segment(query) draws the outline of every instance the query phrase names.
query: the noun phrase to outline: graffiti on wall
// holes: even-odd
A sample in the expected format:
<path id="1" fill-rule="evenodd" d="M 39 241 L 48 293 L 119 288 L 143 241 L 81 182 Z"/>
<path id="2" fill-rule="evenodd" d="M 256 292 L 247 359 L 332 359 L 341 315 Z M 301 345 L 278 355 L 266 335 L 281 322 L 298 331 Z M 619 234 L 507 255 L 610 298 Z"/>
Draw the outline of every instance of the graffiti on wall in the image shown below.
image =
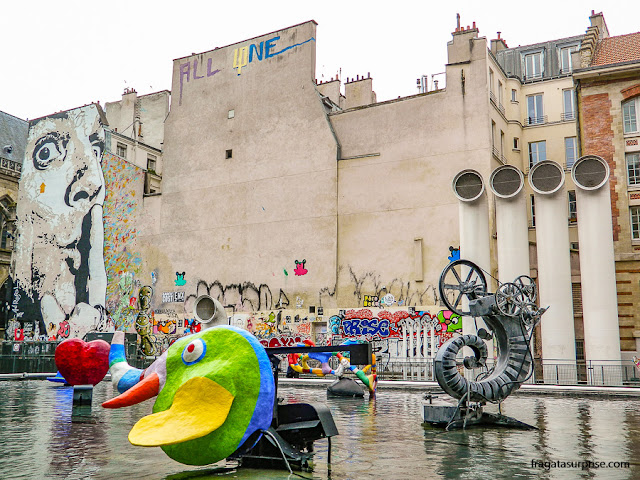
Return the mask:
<path id="1" fill-rule="evenodd" d="M 47 339 L 51 329 L 47 325 L 59 326 L 64 321 L 69 322 L 70 336 L 81 336 L 98 323 L 104 321 L 107 280 L 103 250 L 104 245 L 103 208 L 105 197 L 105 183 L 101 164 L 105 143 L 105 135 L 98 106 L 93 104 L 30 121 L 27 145 L 20 184 L 17 210 L 14 284 L 18 293 L 12 304 L 15 322 L 21 323 L 21 335 Z"/>
<path id="2" fill-rule="evenodd" d="M 447 259 L 451 262 L 455 261 L 460 259 L 460 247 L 456 248 L 452 246 L 449 247 L 450 254 Z"/>
<path id="3" fill-rule="evenodd" d="M 306 260 L 306 259 L 300 262 L 297 260 L 295 260 L 296 267 L 294 270 L 295 275 L 298 276 L 302 276 L 307 274 L 309 270 L 305 268 Z"/>
<path id="4" fill-rule="evenodd" d="M 285 315 L 281 310 L 275 311 L 246 314 L 234 314 L 231 319 L 231 323 L 240 328 L 244 328 L 256 336 L 264 346 L 272 347 L 277 346 L 291 346 L 303 341 L 312 337 L 312 323 L 316 318 L 315 316 Z"/>
<path id="5" fill-rule="evenodd" d="M 153 324 L 153 311 L 150 311 L 151 301 L 153 294 L 153 289 L 149 286 L 144 286 L 139 289 L 138 296 L 139 310 L 136 317 L 135 324 L 135 329 L 140 337 L 140 350 L 147 355 L 151 355 L 153 351 L 151 336 L 151 328 Z"/>
<path id="6" fill-rule="evenodd" d="M 118 289 L 117 294 L 118 302 L 113 310 L 111 310 L 111 318 L 114 324 L 115 330 L 125 330 L 133 324 L 135 320 L 137 312 L 137 307 L 135 293 L 136 283 L 134 280 L 134 275 L 130 272 L 122 272 L 117 283 Z"/>
<path id="7" fill-rule="evenodd" d="M 280 37 L 276 36 L 268 40 L 248 45 L 234 49 L 233 62 L 233 67 L 237 72 L 237 76 L 241 75 L 242 69 L 250 64 L 255 60 L 260 61 L 277 56 L 287 51 L 315 40 L 316 38 L 312 37 L 302 42 L 284 47 L 276 44 Z"/>
<path id="8" fill-rule="evenodd" d="M 262 284 L 258 286 L 250 282 L 224 285 L 218 280 L 211 283 L 201 280 L 197 282 L 196 293 L 188 295 L 185 299 L 185 311 L 192 312 L 194 303 L 197 298 L 202 295 L 208 295 L 217 300 L 224 306 L 232 306 L 236 312 L 252 312 L 264 310 L 278 309 L 279 310 L 286 309 L 290 303 L 286 294 L 280 289 L 278 294 L 275 298 L 267 284 Z"/>
<path id="9" fill-rule="evenodd" d="M 276 36 L 264 41 L 247 45 L 234 49 L 232 63 L 232 67 L 236 72 L 239 77 L 242 73 L 243 68 L 247 67 L 256 61 L 260 62 L 264 59 L 268 59 L 279 55 L 310 42 L 315 42 L 314 36 L 302 42 L 286 46 L 278 44 L 279 36 Z M 206 68 L 202 54 L 179 65 L 179 104 L 181 106 L 183 87 L 191 81 L 212 77 L 221 71 L 223 67 L 221 64 L 220 68 L 213 64 L 213 58 L 207 58 Z"/>
<path id="10" fill-rule="evenodd" d="M 342 299 L 343 304 L 349 304 L 372 308 L 377 308 L 387 306 L 386 300 L 397 306 L 422 305 L 438 305 L 438 298 L 437 287 L 393 277 L 391 281 L 383 281 L 381 275 L 374 271 L 358 272 L 350 266 L 344 269 L 341 265 L 338 269 L 338 281 L 332 288 L 326 287 L 321 289 L 318 293 L 318 300 L 320 304 L 335 298 L 337 285 L 349 285 L 354 297 L 350 300 L 346 294 Z"/>
<path id="11" fill-rule="evenodd" d="M 391 357 L 402 357 L 402 341 L 410 338 L 415 341 L 415 351 L 404 356 L 413 357 L 418 356 L 427 357 L 426 345 L 429 340 L 422 340 L 430 335 L 432 326 L 437 347 L 441 345 L 462 329 L 462 317 L 452 312 L 443 310 L 434 315 L 427 311 L 402 311 L 391 312 L 387 310 L 381 310 L 376 313 L 369 309 L 350 309 L 330 317 L 328 323 L 328 332 L 330 336 L 331 344 L 335 345 L 346 339 L 355 339 L 373 342 L 375 347 L 387 360 Z"/>
<path id="12" fill-rule="evenodd" d="M 130 301 L 135 298 L 141 281 L 147 284 L 148 280 L 138 280 L 142 263 L 142 259 L 137 248 L 137 224 L 142 213 L 141 198 L 144 186 L 144 171 L 120 157 L 107 152 L 103 157 L 103 167 L 106 189 L 104 208 L 105 251 L 104 255 L 107 274 L 107 294 L 106 307 L 112 316 L 116 328 L 132 330 L 135 317 L 130 310 L 136 307 Z"/>
<path id="13" fill-rule="evenodd" d="M 185 301 L 185 292 L 183 291 L 175 291 L 171 292 L 163 292 L 162 297 L 162 303 L 180 303 Z"/>
<path id="14" fill-rule="evenodd" d="M 176 275 L 175 286 L 183 286 L 186 284 L 185 275 L 187 273 L 183 272 L 182 273 L 176 272 Z"/>

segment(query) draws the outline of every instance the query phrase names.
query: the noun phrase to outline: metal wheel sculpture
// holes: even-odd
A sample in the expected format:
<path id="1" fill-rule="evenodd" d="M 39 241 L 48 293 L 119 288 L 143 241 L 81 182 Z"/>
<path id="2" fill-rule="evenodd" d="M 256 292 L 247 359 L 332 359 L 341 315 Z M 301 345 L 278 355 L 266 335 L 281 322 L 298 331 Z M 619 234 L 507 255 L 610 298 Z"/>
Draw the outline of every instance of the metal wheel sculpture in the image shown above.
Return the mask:
<path id="1" fill-rule="evenodd" d="M 439 282 L 439 293 L 442 300 L 448 309 L 457 314 L 463 316 L 469 316 L 468 305 L 464 311 L 463 300 L 473 300 L 487 295 L 487 283 L 484 275 L 479 267 L 471 261 L 465 260 L 457 260 L 452 262 L 442 271 Z"/>
<path id="2" fill-rule="evenodd" d="M 474 263 L 464 260 L 457 260 L 444 269 L 440 278 L 440 294 L 443 301 L 450 310 L 461 315 L 469 315 L 482 318 L 487 328 L 478 330 L 477 335 L 469 334 L 455 337 L 443 344 L 439 349 L 434 360 L 434 373 L 439 385 L 449 395 L 460 400 L 465 406 L 470 402 L 501 401 L 518 388 L 529 376 L 532 370 L 533 358 L 530 346 L 531 334 L 546 309 L 537 307 L 533 300 L 536 296 L 536 285 L 530 277 L 522 276 L 510 283 L 503 283 L 496 293 L 487 293 L 486 282 L 481 270 Z M 484 341 L 492 337 L 497 350 L 497 358 L 492 368 L 474 381 L 467 378 L 459 371 L 459 353 L 464 348 L 472 350 L 473 355 L 464 358 L 463 364 L 466 369 L 484 367 L 489 353 Z M 463 311 L 461 304 L 463 297 L 469 300 L 468 312 Z"/>
<path id="3" fill-rule="evenodd" d="M 514 317 L 519 316 L 522 311 L 522 309 L 527 300 L 525 295 L 516 283 L 505 283 L 500 286 L 495 294 L 495 298 L 496 306 L 500 313 L 504 315 Z"/>
<path id="4" fill-rule="evenodd" d="M 520 289 L 526 297 L 529 303 L 535 303 L 537 296 L 537 289 L 535 281 L 530 277 L 526 275 L 523 275 L 516 278 L 514 282 Z"/>

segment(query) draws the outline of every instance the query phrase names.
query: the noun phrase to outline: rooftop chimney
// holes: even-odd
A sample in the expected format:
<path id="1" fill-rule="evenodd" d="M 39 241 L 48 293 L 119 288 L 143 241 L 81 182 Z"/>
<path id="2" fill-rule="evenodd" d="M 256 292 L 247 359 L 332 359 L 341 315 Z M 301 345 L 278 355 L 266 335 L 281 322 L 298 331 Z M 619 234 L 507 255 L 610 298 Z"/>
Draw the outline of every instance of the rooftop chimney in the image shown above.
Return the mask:
<path id="1" fill-rule="evenodd" d="M 508 48 L 508 47 L 505 40 L 501 38 L 501 31 L 497 31 L 497 39 L 492 39 L 490 43 L 490 48 L 491 52 L 495 55 L 496 53 L 500 51 Z"/>

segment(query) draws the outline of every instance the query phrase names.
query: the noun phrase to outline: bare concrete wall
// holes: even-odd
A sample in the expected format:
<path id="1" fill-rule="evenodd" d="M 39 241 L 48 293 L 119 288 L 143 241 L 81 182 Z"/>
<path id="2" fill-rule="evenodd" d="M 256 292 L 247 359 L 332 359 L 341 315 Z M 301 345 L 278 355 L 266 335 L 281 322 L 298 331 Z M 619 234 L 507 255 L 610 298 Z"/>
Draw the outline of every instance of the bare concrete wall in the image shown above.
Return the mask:
<path id="1" fill-rule="evenodd" d="M 197 294 L 200 284 L 211 290 L 218 281 L 221 286 L 263 285 L 262 308 L 284 307 L 300 295 L 308 306 L 319 290 L 335 284 L 337 230 L 336 179 L 337 146 L 315 87 L 315 22 L 303 24 L 222 48 L 174 61 L 171 111 L 165 127 L 164 170 L 159 227 L 143 239 L 145 269 L 157 272 L 157 293 L 168 293 L 179 290 L 188 296 Z M 181 311 L 185 304 L 180 302 L 162 302 L 153 306 Z M 184 273 L 185 285 L 177 285 L 176 272 Z"/>

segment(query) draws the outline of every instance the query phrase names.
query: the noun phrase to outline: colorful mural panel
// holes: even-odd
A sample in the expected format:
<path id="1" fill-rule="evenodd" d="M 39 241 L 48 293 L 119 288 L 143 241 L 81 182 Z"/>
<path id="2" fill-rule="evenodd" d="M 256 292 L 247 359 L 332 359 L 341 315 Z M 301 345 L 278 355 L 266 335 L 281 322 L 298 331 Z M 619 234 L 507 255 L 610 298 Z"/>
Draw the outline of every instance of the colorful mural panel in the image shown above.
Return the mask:
<path id="1" fill-rule="evenodd" d="M 103 168 L 106 190 L 103 219 L 104 223 L 105 241 L 104 255 L 107 278 L 106 306 L 111 315 L 115 329 L 132 330 L 136 319 L 136 311 L 135 299 L 141 283 L 137 278 L 143 261 L 137 249 L 137 223 L 140 218 L 142 207 L 142 193 L 144 189 L 144 170 L 111 153 L 105 153 L 103 157 Z M 134 299 L 133 305 L 130 299 Z"/>

